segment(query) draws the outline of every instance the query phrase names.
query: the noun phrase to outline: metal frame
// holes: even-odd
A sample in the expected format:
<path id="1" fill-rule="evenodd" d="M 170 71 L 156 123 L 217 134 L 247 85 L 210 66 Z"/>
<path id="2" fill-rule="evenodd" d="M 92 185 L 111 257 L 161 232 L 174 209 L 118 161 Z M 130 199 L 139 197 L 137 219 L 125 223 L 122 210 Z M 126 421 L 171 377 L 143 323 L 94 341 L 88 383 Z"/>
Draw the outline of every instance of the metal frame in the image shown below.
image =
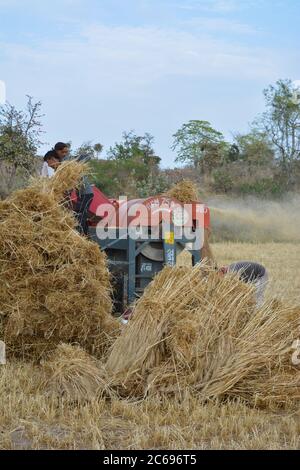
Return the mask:
<path id="1" fill-rule="evenodd" d="M 168 227 L 168 232 L 163 231 L 163 238 L 159 237 L 145 239 L 142 237 L 135 240 L 129 236 L 126 230 L 120 231 L 120 229 L 116 229 L 116 238 L 112 239 L 99 240 L 95 228 L 90 227 L 90 238 L 98 244 L 103 252 L 109 249 L 126 251 L 126 261 L 117 261 L 109 260 L 110 265 L 123 265 L 125 273 L 124 281 L 127 285 L 124 289 L 125 298 L 123 303 L 129 305 L 136 300 L 137 296 L 136 289 L 136 283 L 137 279 L 145 279 L 152 278 L 152 276 L 146 275 L 136 274 L 137 257 L 145 246 L 151 242 L 163 242 L 164 260 L 165 265 L 176 266 L 176 245 L 179 244 L 183 246 L 192 242 L 184 237 L 177 239 L 174 235 L 174 226 Z M 192 262 L 193 266 L 202 260 L 201 250 L 189 250 L 192 256 Z"/>

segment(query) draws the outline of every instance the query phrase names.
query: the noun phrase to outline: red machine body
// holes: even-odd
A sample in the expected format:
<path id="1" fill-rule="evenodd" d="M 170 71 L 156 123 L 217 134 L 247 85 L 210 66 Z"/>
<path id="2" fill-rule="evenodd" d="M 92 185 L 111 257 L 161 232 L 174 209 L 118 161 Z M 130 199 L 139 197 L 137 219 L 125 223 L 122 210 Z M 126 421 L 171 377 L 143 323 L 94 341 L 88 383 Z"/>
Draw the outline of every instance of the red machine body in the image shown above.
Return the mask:
<path id="1" fill-rule="evenodd" d="M 185 204 L 181 203 L 175 199 L 164 196 L 156 196 L 144 199 L 133 199 L 129 200 L 125 199 L 110 199 L 100 190 L 97 187 L 93 186 L 94 197 L 89 209 L 90 215 L 90 225 L 95 225 L 101 220 L 105 219 L 105 222 L 111 227 L 127 227 L 128 225 L 155 226 L 160 225 L 164 220 L 170 221 L 171 216 L 176 225 L 184 225 L 188 227 L 195 227 L 198 222 L 201 227 L 210 228 L 210 212 L 208 206 L 198 201 L 193 202 L 190 204 Z M 72 191 L 71 200 L 75 203 L 77 199 L 76 191 Z"/>
<path id="2" fill-rule="evenodd" d="M 205 234 L 204 229 L 210 228 L 210 213 L 208 207 L 199 201 L 195 201 L 190 204 L 183 204 L 175 199 L 164 196 L 156 196 L 143 199 L 110 199 L 97 188 L 93 187 L 94 198 L 89 208 L 89 235 L 91 240 L 95 241 L 106 254 L 109 268 L 112 274 L 114 297 L 114 308 L 116 312 L 122 312 L 143 294 L 144 290 L 156 274 L 162 270 L 166 265 L 175 266 L 177 257 L 185 249 L 190 252 L 193 265 L 201 260 L 202 244 Z M 76 203 L 76 192 L 73 192 L 71 198 Z"/>

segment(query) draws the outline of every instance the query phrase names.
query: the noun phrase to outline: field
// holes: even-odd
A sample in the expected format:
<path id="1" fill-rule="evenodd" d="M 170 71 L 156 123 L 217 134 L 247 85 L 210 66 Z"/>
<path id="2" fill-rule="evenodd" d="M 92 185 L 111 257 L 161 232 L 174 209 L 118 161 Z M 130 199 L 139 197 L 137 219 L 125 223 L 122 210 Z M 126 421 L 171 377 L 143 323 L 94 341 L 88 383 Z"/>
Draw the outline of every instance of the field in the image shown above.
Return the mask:
<path id="1" fill-rule="evenodd" d="M 181 401 L 150 399 L 138 402 L 100 399 L 77 403 L 47 397 L 41 386 L 42 379 L 39 368 L 27 363 L 10 363 L 0 368 L 0 391 L 1 395 L 0 418 L 0 448 L 5 449 L 129 449 L 218 449 L 222 448 L 245 449 L 300 449 L 300 411 L 288 412 L 268 411 L 252 409 L 240 402 L 228 403 L 211 403 L 201 405 L 187 393 Z M 300 243 L 274 243 L 256 244 L 227 242 L 214 244 L 213 249 L 219 265 L 240 259 L 261 261 L 268 269 L 271 281 L 266 296 L 280 298 L 292 304 L 300 304 L 300 278 L 299 274 L 300 252 Z"/>

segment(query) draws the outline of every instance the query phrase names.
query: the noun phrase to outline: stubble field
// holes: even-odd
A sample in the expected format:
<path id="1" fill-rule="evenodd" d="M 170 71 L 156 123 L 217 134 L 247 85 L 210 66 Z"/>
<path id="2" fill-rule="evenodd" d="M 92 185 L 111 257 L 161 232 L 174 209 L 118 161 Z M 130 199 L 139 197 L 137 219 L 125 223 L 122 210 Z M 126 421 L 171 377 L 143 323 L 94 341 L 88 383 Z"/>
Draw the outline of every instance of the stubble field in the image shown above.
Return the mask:
<path id="1" fill-rule="evenodd" d="M 233 402 L 200 404 L 186 392 L 181 401 L 149 398 L 139 402 L 129 402 L 125 400 L 100 398 L 78 403 L 62 399 L 58 400 L 46 395 L 41 385 L 42 375 L 39 368 L 30 363 L 8 362 L 6 366 L 0 366 L 0 448 L 5 449 L 159 449 L 284 449 L 300 449 L 300 410 L 286 411 L 253 409 L 238 401 Z M 300 278 L 299 274 L 300 252 L 300 243 L 264 243 L 258 244 L 225 242 L 213 244 L 213 249 L 219 265 L 242 259 L 262 262 L 269 271 L 270 281 L 267 293 L 268 298 L 279 298 L 292 304 L 300 305 Z"/>

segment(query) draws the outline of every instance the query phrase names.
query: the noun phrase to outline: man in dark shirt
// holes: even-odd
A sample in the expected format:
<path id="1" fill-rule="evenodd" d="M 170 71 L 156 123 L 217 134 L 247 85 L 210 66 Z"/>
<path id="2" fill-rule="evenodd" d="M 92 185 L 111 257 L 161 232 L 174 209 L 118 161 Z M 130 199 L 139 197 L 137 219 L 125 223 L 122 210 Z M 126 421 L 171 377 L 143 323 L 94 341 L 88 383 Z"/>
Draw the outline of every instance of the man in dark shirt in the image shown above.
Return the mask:
<path id="1" fill-rule="evenodd" d="M 87 177 L 83 176 L 80 183 L 76 189 L 77 200 L 74 206 L 74 210 L 76 218 L 78 222 L 77 230 L 82 234 L 88 235 L 88 211 L 90 206 L 93 199 L 93 189 L 89 182 Z M 53 150 L 46 153 L 44 160 L 49 164 L 47 165 L 55 171 L 61 163 L 61 160 L 59 159 L 55 150 Z M 85 157 L 76 159 L 79 161 L 85 160 L 86 161 Z"/>
<path id="2" fill-rule="evenodd" d="M 78 226 L 78 230 L 81 234 L 88 235 L 89 231 L 88 230 L 88 211 L 94 196 L 93 189 L 86 176 L 83 176 L 80 184 L 76 190 L 77 197 L 77 201 L 74 208 L 79 225 Z"/>

